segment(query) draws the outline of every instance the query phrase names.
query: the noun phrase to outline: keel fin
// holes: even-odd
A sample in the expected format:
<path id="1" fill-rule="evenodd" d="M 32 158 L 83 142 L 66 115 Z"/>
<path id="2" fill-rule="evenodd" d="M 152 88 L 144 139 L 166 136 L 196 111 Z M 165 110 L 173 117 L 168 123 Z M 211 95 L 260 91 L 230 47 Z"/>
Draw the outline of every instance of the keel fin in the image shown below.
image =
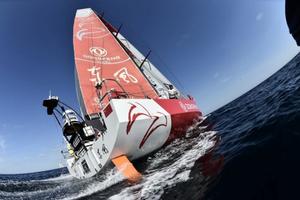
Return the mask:
<path id="1" fill-rule="evenodd" d="M 142 177 L 142 175 L 137 171 L 133 165 L 128 159 L 125 155 L 117 157 L 113 159 L 112 160 L 112 161 L 117 168 L 128 180 L 132 182 L 136 182 L 140 180 Z"/>

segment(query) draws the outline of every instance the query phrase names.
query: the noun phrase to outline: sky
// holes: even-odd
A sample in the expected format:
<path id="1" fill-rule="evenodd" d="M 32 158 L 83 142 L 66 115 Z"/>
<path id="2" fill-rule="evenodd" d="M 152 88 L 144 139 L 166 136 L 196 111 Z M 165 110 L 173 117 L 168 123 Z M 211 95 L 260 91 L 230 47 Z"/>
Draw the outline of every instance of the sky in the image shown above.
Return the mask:
<path id="1" fill-rule="evenodd" d="M 50 89 L 54 95 L 59 95 L 61 100 L 78 109 L 74 80 L 74 65 L 72 37 L 73 22 L 76 9 L 89 7 L 100 13 L 104 12 L 104 17 L 116 27 L 123 23 L 121 33 L 145 54 L 151 49 L 152 53 L 149 58 L 178 88 L 195 97 L 200 108 L 206 115 L 233 100 L 254 87 L 281 68 L 298 53 L 299 49 L 289 34 L 284 15 L 284 0 L 191 0 L 187 1 L 171 0 L 155 0 L 149 1 L 133 0 L 129 1 L 119 0 L 48 0 L 0 0 L 0 89 L 1 93 L 0 106 L 0 173 L 18 173 L 31 172 L 57 168 L 64 162 L 60 150 L 64 146 L 61 131 L 53 118 L 48 116 L 42 105 L 42 99 L 47 98 Z"/>

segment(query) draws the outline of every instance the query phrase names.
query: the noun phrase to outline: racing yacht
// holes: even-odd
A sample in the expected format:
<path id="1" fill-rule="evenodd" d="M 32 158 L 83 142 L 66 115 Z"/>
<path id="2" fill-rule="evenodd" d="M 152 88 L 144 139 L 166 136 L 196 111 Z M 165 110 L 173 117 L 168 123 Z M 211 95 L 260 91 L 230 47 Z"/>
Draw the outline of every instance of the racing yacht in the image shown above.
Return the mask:
<path id="1" fill-rule="evenodd" d="M 73 40 L 75 64 L 75 80 L 77 96 L 80 106 L 80 112 L 76 111 L 62 101 L 56 96 L 49 95 L 49 98 L 43 101 L 43 105 L 47 108 L 48 115 L 54 115 L 61 128 L 68 151 L 65 157 L 68 170 L 72 176 L 80 179 L 93 177 L 112 162 L 129 181 L 138 181 L 142 176 L 134 166 L 131 161 L 145 156 L 169 143 L 176 138 L 184 136 L 189 127 L 202 118 L 202 114 L 192 97 L 181 92 L 149 61 L 148 56 L 145 56 L 139 51 L 116 29 L 90 8 L 77 10 L 73 30 Z"/>

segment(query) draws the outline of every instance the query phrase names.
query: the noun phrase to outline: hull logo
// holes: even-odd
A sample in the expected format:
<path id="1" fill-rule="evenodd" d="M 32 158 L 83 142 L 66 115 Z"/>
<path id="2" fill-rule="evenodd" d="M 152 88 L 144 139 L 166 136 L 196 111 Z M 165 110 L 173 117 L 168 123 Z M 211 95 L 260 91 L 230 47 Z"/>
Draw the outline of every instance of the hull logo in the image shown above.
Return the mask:
<path id="1" fill-rule="evenodd" d="M 128 117 L 128 122 L 126 130 L 127 135 L 129 134 L 131 130 L 133 125 L 137 119 L 138 118 L 142 116 L 145 116 L 152 120 L 152 122 L 144 134 L 143 138 L 139 145 L 139 149 L 140 147 L 141 149 L 151 135 L 160 127 L 167 127 L 167 116 L 164 114 L 160 112 L 157 112 L 158 115 L 153 115 L 142 105 L 136 102 L 135 104 L 131 103 L 129 103 L 131 106 L 129 110 Z M 158 123 L 159 118 L 160 119 L 160 115 L 164 117 L 164 123 Z M 145 112 L 135 112 L 136 108 L 138 108 L 138 107 L 142 108 Z"/>
<path id="2" fill-rule="evenodd" d="M 182 109 L 186 112 L 190 110 L 197 110 L 198 108 L 195 104 L 185 103 L 181 103 L 183 102 L 179 101 L 179 104 Z"/>
<path id="3" fill-rule="evenodd" d="M 186 112 L 187 112 L 187 109 L 185 105 L 180 101 L 179 100 L 179 104 L 182 109 Z"/>

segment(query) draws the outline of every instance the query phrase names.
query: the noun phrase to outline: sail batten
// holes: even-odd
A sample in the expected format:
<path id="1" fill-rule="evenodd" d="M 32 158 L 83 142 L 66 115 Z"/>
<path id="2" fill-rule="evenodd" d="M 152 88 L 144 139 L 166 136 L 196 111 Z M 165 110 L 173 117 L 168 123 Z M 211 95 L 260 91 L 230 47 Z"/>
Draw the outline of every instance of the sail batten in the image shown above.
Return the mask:
<path id="1" fill-rule="evenodd" d="M 97 113 L 101 111 L 101 104 L 104 108 L 109 100 L 109 95 L 103 98 L 103 102 L 99 102 L 100 98 L 110 91 L 126 93 L 127 98 L 157 98 L 157 93 L 127 53 L 122 47 L 114 36 L 105 25 L 105 23 L 90 9 L 82 9 L 77 11 L 74 24 L 74 33 L 73 38 L 76 69 L 79 84 L 79 88 L 82 96 L 84 107 L 87 114 Z M 98 95 L 95 85 L 102 82 L 104 87 L 99 88 Z"/>

